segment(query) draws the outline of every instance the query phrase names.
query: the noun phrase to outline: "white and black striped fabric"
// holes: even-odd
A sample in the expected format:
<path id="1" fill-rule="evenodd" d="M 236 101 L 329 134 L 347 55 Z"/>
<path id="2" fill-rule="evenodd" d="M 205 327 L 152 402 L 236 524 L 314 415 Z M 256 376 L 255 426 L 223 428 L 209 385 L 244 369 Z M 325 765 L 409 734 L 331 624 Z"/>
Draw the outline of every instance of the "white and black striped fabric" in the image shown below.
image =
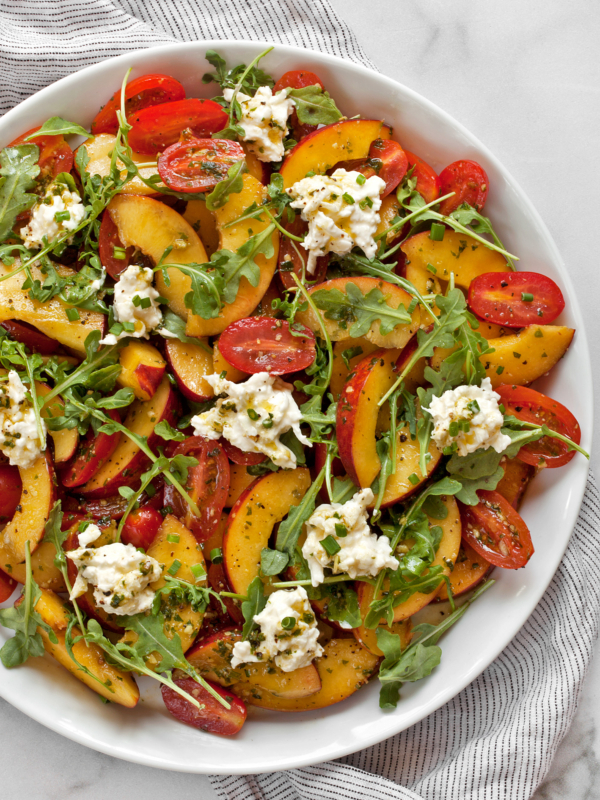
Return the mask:
<path id="1" fill-rule="evenodd" d="M 600 612 L 600 495 L 591 477 L 579 519 L 561 566 L 535 612 L 513 642 L 480 677 L 443 708 L 410 729 L 378 745 L 331 763 L 278 773 L 244 777 L 213 776 L 210 781 L 222 800 L 465 800 L 527 800 L 541 782 L 572 719 L 598 631 Z M 181 41 L 227 38 L 283 42 L 337 55 L 375 68 L 363 52 L 354 35 L 325 0 L 0 0 L 0 111 L 5 112 L 37 90 L 78 69 L 125 51 Z"/>

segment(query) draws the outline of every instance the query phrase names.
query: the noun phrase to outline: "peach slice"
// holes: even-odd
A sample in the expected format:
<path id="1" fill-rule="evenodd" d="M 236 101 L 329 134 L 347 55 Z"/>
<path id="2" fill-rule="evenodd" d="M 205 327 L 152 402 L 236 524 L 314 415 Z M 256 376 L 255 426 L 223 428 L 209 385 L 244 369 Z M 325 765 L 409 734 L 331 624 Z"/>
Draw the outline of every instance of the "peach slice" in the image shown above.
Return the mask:
<path id="1" fill-rule="evenodd" d="M 504 470 L 504 475 L 495 489 L 518 511 L 527 488 L 536 473 L 536 469 L 531 465 L 525 463 L 516 458 L 509 459 L 505 457 L 502 460 L 500 465 Z"/>
<path id="2" fill-rule="evenodd" d="M 394 219 L 398 214 L 401 207 L 394 191 L 393 193 L 388 195 L 382 200 L 382 204 L 379 212 L 380 220 L 376 231 L 376 235 L 381 233 L 391 226 Z M 388 233 L 386 236 L 387 243 L 390 243 L 401 234 L 402 229 Z"/>
<path id="3" fill-rule="evenodd" d="M 121 195 L 114 198 L 106 209 L 118 229 L 119 235 L 124 247 L 134 246 L 151 258 L 155 264 L 160 262 L 168 248 L 172 248 L 167 258 L 167 263 L 177 264 L 204 263 L 208 260 L 205 249 L 199 237 L 190 224 L 172 208 L 156 200 L 146 197 Z M 185 296 L 191 289 L 191 279 L 175 267 L 168 269 L 169 283 L 167 287 L 161 272 L 156 273 L 156 287 L 167 300 L 170 308 L 183 319 L 187 319 L 190 312 L 184 301 Z"/>
<path id="4" fill-rule="evenodd" d="M 386 305 L 396 311 L 401 303 L 407 310 L 412 299 L 410 295 L 402 289 L 385 281 L 369 277 L 354 277 L 352 278 L 338 278 L 327 281 L 312 288 L 309 292 L 311 296 L 323 291 L 338 290 L 345 294 L 345 287 L 349 284 L 355 284 L 364 296 L 374 289 L 378 289 L 384 296 Z M 383 335 L 380 331 L 380 319 L 375 319 L 364 338 L 380 347 L 391 348 L 401 348 L 405 346 L 421 324 L 421 314 L 418 306 L 412 313 L 411 324 L 398 324 L 390 333 Z M 325 312 L 321 312 L 321 318 L 330 337 L 333 341 L 347 340 L 351 347 L 354 341 L 350 335 L 349 330 L 352 324 L 352 320 L 341 320 L 327 319 Z M 319 323 L 311 307 L 296 315 L 296 321 L 306 326 L 318 334 L 321 330 Z"/>
<path id="5" fill-rule="evenodd" d="M 467 289 L 474 278 L 489 272 L 510 272 L 510 268 L 503 257 L 495 251 L 491 250 L 470 236 L 445 229 L 444 238 L 440 241 L 432 240 L 428 231 L 413 236 L 404 243 L 401 248 L 407 258 L 407 265 L 411 267 L 410 275 L 414 275 L 412 270 L 419 270 L 428 280 L 433 275 L 437 280 L 450 281 L 450 273 L 454 273 L 455 285 Z M 407 278 L 413 282 L 414 277 L 409 277 L 409 272 L 407 267 Z"/>
<path id="6" fill-rule="evenodd" d="M 570 328 L 562 326 L 539 326 L 531 325 L 515 334 L 489 340 L 489 345 L 494 348 L 494 352 L 481 356 L 481 360 L 494 388 L 503 384 L 527 385 L 549 372 L 564 355 L 571 344 L 575 331 Z"/>
<path id="7" fill-rule="evenodd" d="M 36 459 L 30 467 L 19 469 L 22 485 L 21 499 L 12 519 L 6 526 L 1 535 L 2 541 L 12 552 L 18 562 L 24 561 L 26 554 L 26 544 L 28 540 L 32 554 L 43 538 L 45 531 L 45 525 L 48 519 L 56 497 L 55 479 L 50 453 L 47 451 Z"/>
<path id="8" fill-rule="evenodd" d="M 249 474 L 245 465 L 230 463 L 230 483 L 228 495 L 225 508 L 233 508 L 241 495 L 257 478 Z"/>
<path id="9" fill-rule="evenodd" d="M 391 128 L 378 120 L 360 119 L 362 120 L 344 120 L 319 129 L 303 138 L 287 155 L 280 171 L 284 181 L 284 188 L 289 188 L 302 179 L 311 171 L 316 174 L 324 174 L 339 162 L 350 160 L 367 158 L 371 144 L 376 138 L 389 139 L 391 135 Z"/>
<path id="10" fill-rule="evenodd" d="M 272 280 L 277 263 L 279 240 L 279 233 L 275 230 L 272 235 L 273 255 L 268 258 L 263 254 L 258 254 L 254 259 L 260 270 L 260 277 L 257 287 L 252 286 L 246 278 L 242 276 L 236 298 L 232 303 L 226 304 L 217 318 L 206 320 L 198 316 L 189 315 L 186 333 L 190 336 L 200 337 L 218 335 L 231 323 L 250 315 L 265 294 Z M 219 249 L 227 250 L 234 253 L 253 236 L 262 233 L 270 224 L 270 220 L 264 214 L 262 220 L 252 219 L 235 222 L 253 202 L 260 206 L 267 197 L 266 188 L 250 174 L 244 174 L 243 179 L 243 188 L 241 192 L 231 194 L 227 202 L 214 212 L 219 238 Z"/>
<path id="11" fill-rule="evenodd" d="M 112 134 L 99 134 L 93 139 L 80 146 L 86 150 L 90 160 L 86 169 L 89 174 L 95 174 L 105 177 L 109 175 L 111 166 L 111 157 L 116 141 L 116 136 Z M 148 186 L 136 176 L 123 187 L 122 193 L 129 195 L 149 195 L 156 194 L 156 190 Z M 132 160 L 136 163 L 146 163 L 152 160 L 150 156 L 138 153 L 132 151 Z M 140 170 L 141 175 L 147 179 L 158 173 L 155 167 L 147 167 Z M 121 167 L 121 162 L 117 163 Z"/>
<path id="12" fill-rule="evenodd" d="M 305 468 L 298 468 L 294 470 L 284 470 L 262 476 L 250 485 L 241 495 L 230 513 L 223 544 L 224 565 L 228 580 L 233 592 L 245 595 L 250 583 L 259 573 L 261 551 L 267 546 L 275 525 L 283 520 L 292 507 L 299 504 L 311 483 L 309 470 Z"/>
<path id="13" fill-rule="evenodd" d="M 309 696 L 319 691 L 321 687 L 321 681 L 314 665 L 309 666 L 286 673 L 272 663 L 249 663 L 233 669 L 230 664 L 234 644 L 242 639 L 241 628 L 230 628 L 216 633 L 196 643 L 186 655 L 187 659 L 204 678 L 224 686 L 231 686 L 233 692 L 252 705 L 252 696 L 254 688 L 280 698 L 295 699 Z"/>
<path id="14" fill-rule="evenodd" d="M 58 592 L 66 592 L 66 587 L 63 576 L 54 563 L 56 552 L 54 544 L 42 541 L 31 555 L 31 563 L 32 575 L 40 587 Z M 20 561 L 12 551 L 11 547 L 0 538 L 0 564 L 3 570 L 19 583 L 24 584 L 27 576 L 25 560 Z"/>
<path id="15" fill-rule="evenodd" d="M 493 566 L 472 549 L 467 542 L 463 540 L 459 552 L 454 568 L 448 577 L 454 598 L 475 588 L 493 570 Z M 446 584 L 444 583 L 434 601 L 441 602 L 448 600 L 448 593 Z"/>
<path id="16" fill-rule="evenodd" d="M 375 629 L 366 628 L 364 624 L 359 627 L 352 630 L 352 632 L 358 642 L 371 653 L 376 656 L 383 657 L 383 653 L 377 645 L 377 635 Z M 410 643 L 412 636 L 410 619 L 406 619 L 398 622 L 394 622 L 390 627 L 384 623 L 378 625 L 392 633 L 400 636 L 403 651 Z M 369 606 L 373 597 L 373 585 L 362 582 L 359 582 L 357 590 L 360 610 L 362 619 L 364 620 L 369 610 Z"/>
<path id="17" fill-rule="evenodd" d="M 255 686 L 251 701 L 249 696 L 244 696 L 245 701 L 254 705 L 273 710 L 292 712 L 309 711 L 323 708 L 339 702 L 350 696 L 367 683 L 378 665 L 379 658 L 360 645 L 354 638 L 333 638 L 324 647 L 324 654 L 314 662 L 321 681 L 321 689 L 310 696 L 292 699 L 276 697 L 270 693 L 259 691 Z M 239 688 L 239 683 L 236 687 L 236 693 Z"/>
<path id="18" fill-rule="evenodd" d="M 175 517 L 169 514 L 165 518 L 153 542 L 146 552 L 161 564 L 165 576 L 177 561 L 180 565 L 174 576 L 202 588 L 207 585 L 206 578 L 197 581 L 191 567 L 201 567 L 206 573 L 206 565 L 202 550 L 193 534 Z M 175 633 L 179 635 L 184 652 L 192 645 L 202 623 L 204 613 L 194 610 L 188 602 L 174 605 L 169 595 L 165 606 L 162 610 L 165 615 L 165 632 L 170 639 Z M 155 591 L 166 585 L 166 580 L 162 577 L 149 585 Z M 179 536 L 178 542 L 173 540 Z"/>
<path id="19" fill-rule="evenodd" d="M 148 466 L 149 460 L 137 444 L 122 433 L 119 443 L 113 453 L 88 482 L 78 489 L 78 493 L 90 498 L 107 497 L 116 493 L 119 487 L 134 485 L 140 475 Z M 163 420 L 173 424 L 178 413 L 179 403 L 168 379 L 165 377 L 153 397 L 148 401 L 135 401 L 130 408 L 123 424 L 130 432 L 146 437 L 150 448 L 163 441 L 154 432 L 154 427 Z"/>
<path id="20" fill-rule="evenodd" d="M 396 363 L 402 351 L 396 349 L 386 350 L 380 349 L 362 359 L 345 385 L 338 404 L 336 427 L 340 459 L 347 473 L 355 484 L 363 488 L 370 487 L 382 467 L 376 451 L 376 430 L 379 411 L 378 402 L 392 386 L 397 377 Z"/>
<path id="21" fill-rule="evenodd" d="M 53 460 L 55 464 L 61 464 L 67 461 L 75 454 L 79 440 L 79 435 L 76 429 L 64 429 L 59 431 L 51 431 L 49 432 L 54 444 L 54 456 Z M 42 406 L 41 411 L 41 416 L 46 419 L 53 417 L 62 416 L 64 413 L 64 403 L 61 397 L 56 396 L 48 406 Z M 42 398 L 51 392 L 50 388 L 45 384 L 36 382 L 36 390 L 38 397 Z"/>
<path id="22" fill-rule="evenodd" d="M 72 646 L 75 659 L 91 672 L 92 676 L 81 670 L 78 664 L 74 662 L 66 647 L 65 634 L 69 619 L 67 608 L 61 599 L 52 591 L 44 589 L 34 608 L 52 629 L 58 640 L 57 644 L 51 641 L 48 633 L 43 628 L 38 628 L 46 650 L 52 656 L 75 677 L 91 689 L 109 701 L 130 708 L 134 708 L 139 699 L 139 691 L 132 674 L 112 666 L 106 661 L 103 651 L 94 643 L 87 644 L 82 639 Z M 74 628 L 71 633 L 74 638 L 82 635 L 78 628 Z"/>
<path id="23" fill-rule="evenodd" d="M 219 234 L 215 217 L 214 212 L 207 209 L 205 200 L 189 200 L 183 215 L 184 219 L 188 222 L 199 236 L 205 248 L 209 258 L 215 252 L 219 249 Z"/>
<path id="24" fill-rule="evenodd" d="M 214 374 L 212 349 L 205 340 L 205 346 L 187 343 L 174 339 L 166 339 L 165 353 L 180 390 L 184 396 L 193 401 L 200 402 L 210 399 L 214 394 L 212 387 L 204 380 L 205 376 Z"/>
<path id="25" fill-rule="evenodd" d="M 404 501 L 413 494 L 422 489 L 424 484 L 437 467 L 443 455 L 432 440 L 430 443 L 428 451 L 431 459 L 427 462 L 426 475 L 422 476 L 420 470 L 420 447 L 417 439 L 412 439 L 407 426 L 398 426 L 396 436 L 396 469 L 387 481 L 381 507 L 386 507 Z M 419 481 L 414 483 L 415 475 Z"/>
<path id="26" fill-rule="evenodd" d="M 344 388 L 346 382 L 360 362 L 368 355 L 379 349 L 377 345 L 374 344 L 365 338 L 360 337 L 350 341 L 346 340 L 335 342 L 333 349 L 333 369 L 331 381 L 329 387 L 335 401 L 339 400 Z M 358 352 L 354 356 L 347 358 L 349 366 L 347 366 L 342 356 L 345 351 L 357 350 Z"/>
<path id="27" fill-rule="evenodd" d="M 153 396 L 161 382 L 166 368 L 166 363 L 158 350 L 148 343 L 134 340 L 127 345 L 120 353 L 119 360 L 122 369 L 118 379 L 119 385 L 133 389 L 136 399 L 143 400 L 148 400 Z"/>
<path id="28" fill-rule="evenodd" d="M 90 332 L 97 330 L 104 334 L 106 326 L 106 317 L 102 313 L 78 309 L 80 319 L 74 322 L 69 321 L 66 311 L 68 307 L 57 296 L 42 303 L 30 299 L 28 291 L 21 288 L 26 278 L 25 274 L 19 273 L 0 283 L 0 321 L 9 320 L 16 320 L 30 324 L 43 333 L 81 355 L 85 355 L 84 342 Z M 19 262 L 17 258 L 13 265 L 9 268 L 0 263 L 0 277 L 19 267 Z M 62 266 L 56 266 L 61 277 L 68 277 L 74 275 L 74 271 Z M 45 277 L 37 267 L 31 267 L 33 280 L 39 279 L 44 283 Z"/>
<path id="29" fill-rule="evenodd" d="M 239 370 L 228 362 L 222 355 L 218 346 L 218 341 L 215 341 L 213 348 L 213 365 L 214 373 L 220 375 L 224 372 L 226 379 L 234 383 L 238 383 L 246 380 L 249 376 L 249 374 Z"/>

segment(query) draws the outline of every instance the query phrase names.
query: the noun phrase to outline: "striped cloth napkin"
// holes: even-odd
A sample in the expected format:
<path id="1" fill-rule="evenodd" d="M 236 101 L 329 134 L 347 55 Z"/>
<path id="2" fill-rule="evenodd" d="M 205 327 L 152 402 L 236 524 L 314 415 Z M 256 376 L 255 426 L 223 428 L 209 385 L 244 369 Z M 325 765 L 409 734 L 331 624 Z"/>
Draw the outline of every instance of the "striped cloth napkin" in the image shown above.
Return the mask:
<path id="1" fill-rule="evenodd" d="M 501 656 L 473 683 L 446 705 L 417 725 L 384 742 L 334 762 L 284 772 L 251 776 L 213 776 L 210 780 L 218 796 L 224 800 L 361 800 L 372 797 L 384 800 L 527 800 L 544 778 L 557 748 L 572 720 L 598 631 L 600 606 L 600 495 L 591 476 L 579 518 L 564 558 L 548 590 L 525 626 Z M 374 68 L 348 27 L 325 0 L 0 0 L 0 110 L 6 111 L 49 83 L 88 65 L 131 50 L 182 41 L 209 39 L 252 39 L 293 44 L 338 56 Z"/>

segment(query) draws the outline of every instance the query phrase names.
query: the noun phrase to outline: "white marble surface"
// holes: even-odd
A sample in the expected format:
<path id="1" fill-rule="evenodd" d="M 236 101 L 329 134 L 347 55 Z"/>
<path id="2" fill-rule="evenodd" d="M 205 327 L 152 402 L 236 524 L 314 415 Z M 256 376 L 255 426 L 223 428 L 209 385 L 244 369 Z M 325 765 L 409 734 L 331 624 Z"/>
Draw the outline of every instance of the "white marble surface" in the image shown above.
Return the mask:
<path id="1" fill-rule="evenodd" d="M 600 409 L 600 356 L 593 338 L 598 329 L 598 200 L 600 105 L 600 59 L 599 55 L 600 5 L 592 0 L 413 0 L 330 0 L 355 31 L 370 57 L 387 74 L 414 88 L 457 117 L 493 150 L 520 182 L 547 223 L 573 276 L 592 340 L 596 390 L 596 408 Z M 92 752 L 47 730 L 0 700 L 0 796 L 9 800 L 27 796 L 28 800 L 121 800 L 132 798 L 160 800 L 166 798 L 214 800 L 215 795 L 204 777 L 148 769 Z M 597 653 L 586 682 L 580 708 L 546 780 L 533 800 L 600 800 L 600 657 Z M 597 448 L 591 461 L 600 475 L 600 453 Z"/>

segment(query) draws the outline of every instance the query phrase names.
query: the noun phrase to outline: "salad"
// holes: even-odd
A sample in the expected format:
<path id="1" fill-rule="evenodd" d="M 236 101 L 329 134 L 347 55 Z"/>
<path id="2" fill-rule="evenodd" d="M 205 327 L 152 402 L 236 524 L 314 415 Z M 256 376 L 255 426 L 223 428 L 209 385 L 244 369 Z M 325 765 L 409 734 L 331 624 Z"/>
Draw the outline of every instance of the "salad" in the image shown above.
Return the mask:
<path id="1" fill-rule="evenodd" d="M 483 210 L 492 187 L 481 164 L 459 159 L 437 174 L 383 119 L 345 117 L 317 74 L 302 69 L 271 77 L 259 64 L 271 48 L 247 65 L 230 66 L 213 50 L 203 83 L 218 86 L 212 99 L 189 98 L 176 78 L 158 73 L 125 80 L 87 128 L 56 116 L 3 147 L 0 159 L 0 603 L 18 597 L 0 610 L 0 624 L 14 632 L 0 650 L 1 663 L 9 670 L 46 653 L 106 701 L 134 709 L 139 699 L 138 676 L 158 681 L 166 708 L 177 720 L 212 734 L 232 735 L 242 729 L 250 706 L 286 712 L 320 709 L 344 700 L 373 678 L 380 680 L 380 708 L 395 709 L 404 683 L 427 677 L 441 661 L 440 637 L 505 570 L 523 568 L 534 554 L 532 537 L 517 508 L 537 471 L 566 466 L 581 448 L 579 423 L 565 406 L 530 387 L 565 355 L 576 331 L 556 323 L 566 303 L 559 287 L 545 275 L 517 269 L 518 256 L 507 252 Z M 444 611 L 433 626 L 423 611 L 436 604 Z"/>

